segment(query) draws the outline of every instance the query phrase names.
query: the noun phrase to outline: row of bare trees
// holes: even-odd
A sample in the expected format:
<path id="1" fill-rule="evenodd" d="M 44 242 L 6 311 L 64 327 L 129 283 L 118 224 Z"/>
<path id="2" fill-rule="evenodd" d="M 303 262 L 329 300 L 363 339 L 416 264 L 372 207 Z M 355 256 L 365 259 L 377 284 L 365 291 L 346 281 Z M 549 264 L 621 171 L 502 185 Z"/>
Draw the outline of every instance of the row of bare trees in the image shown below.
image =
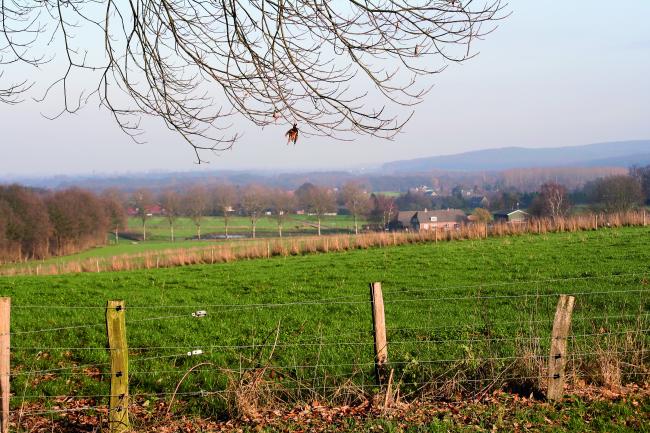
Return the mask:
<path id="1" fill-rule="evenodd" d="M 53 255 L 68 254 L 106 242 L 107 231 L 112 227 L 122 227 L 125 223 L 125 212 L 119 200 L 111 194 L 99 195 L 77 188 L 73 188 L 52 192 L 29 189 L 18 185 L 0 186 L 0 259 L 4 261 L 18 261 L 33 258 L 43 258 Z"/>
<path id="2" fill-rule="evenodd" d="M 157 206 L 169 225 L 171 241 L 175 240 L 174 232 L 178 218 L 184 217 L 190 219 L 196 227 L 196 238 L 201 239 L 202 229 L 206 216 L 213 215 L 223 217 L 225 237 L 230 235 L 231 219 L 233 215 L 246 216 L 249 220 L 251 236 L 256 238 L 259 219 L 268 214 L 276 220 L 278 236 L 282 237 L 286 225 L 292 214 L 299 212 L 315 216 L 314 227 L 321 236 L 323 217 L 343 209 L 353 218 L 354 230 L 358 234 L 361 219 L 370 218 L 385 225 L 397 209 L 393 199 L 383 196 L 370 195 L 360 183 L 351 182 L 338 189 L 305 183 L 294 191 L 289 191 L 258 184 L 243 186 L 236 186 L 228 184 L 218 184 L 209 188 L 199 184 L 182 190 L 167 189 L 157 195 L 146 189 L 141 189 L 134 192 L 124 201 L 130 208 L 132 213 L 140 219 L 142 226 L 142 237 L 146 240 L 147 221 L 152 215 L 151 209 Z"/>
<path id="3" fill-rule="evenodd" d="M 650 167 L 632 169 L 630 175 L 617 175 L 601 178 L 589 183 L 580 191 L 586 204 L 595 210 L 610 213 L 625 212 L 650 202 L 648 194 L 650 183 Z M 531 213 L 540 216 L 556 218 L 568 215 L 572 205 L 570 194 L 565 186 L 556 182 L 547 182 L 542 185 L 530 208 Z"/>

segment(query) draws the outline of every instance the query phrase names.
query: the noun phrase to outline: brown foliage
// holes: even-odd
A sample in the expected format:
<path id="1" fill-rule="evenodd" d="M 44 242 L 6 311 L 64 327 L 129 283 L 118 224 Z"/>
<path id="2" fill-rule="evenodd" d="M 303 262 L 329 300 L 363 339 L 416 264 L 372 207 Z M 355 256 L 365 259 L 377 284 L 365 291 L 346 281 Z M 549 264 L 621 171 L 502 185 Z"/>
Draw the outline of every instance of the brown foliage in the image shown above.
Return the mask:
<path id="1" fill-rule="evenodd" d="M 53 252 L 58 255 L 67 254 L 101 243 L 104 239 L 109 227 L 109 220 L 103 203 L 92 193 L 76 188 L 53 193 L 45 198 L 45 202 L 48 211 L 53 233 L 53 242 L 51 246 Z"/>
<path id="2" fill-rule="evenodd" d="M 542 234 L 557 232 L 573 232 L 625 226 L 642 226 L 644 222 L 643 211 L 607 214 L 588 214 L 570 217 L 550 218 L 535 218 L 523 224 L 500 223 L 463 225 L 457 230 L 434 230 L 415 232 L 373 232 L 356 235 L 335 235 L 318 237 L 284 238 L 233 241 L 212 246 L 154 251 L 131 255 L 125 255 L 108 258 L 96 258 L 50 265 L 35 265 L 0 269 L 0 274 L 8 275 L 27 274 L 50 274 L 145 269 L 180 266 L 194 264 L 213 264 L 236 260 L 307 254 L 319 252 L 331 252 L 428 242 L 435 242 L 468 239 L 481 239 L 489 236 L 494 237 L 513 236 L 531 233 Z"/>
<path id="3" fill-rule="evenodd" d="M 595 189 L 596 199 L 601 205 L 605 212 L 621 212 L 626 211 L 635 207 L 642 203 L 644 199 L 642 189 L 639 180 L 631 176 L 623 175 L 612 176 L 595 181 Z"/>
<path id="4" fill-rule="evenodd" d="M 21 260 L 31 258 L 39 258 L 47 256 L 49 251 L 49 237 L 51 233 L 51 227 L 46 206 L 39 195 L 32 190 L 16 185 L 0 187 L 0 202 L 4 202 L 4 211 L 9 217 L 5 224 L 5 232 L 4 236 L 7 249 L 5 253 L 15 260 Z"/>
<path id="5" fill-rule="evenodd" d="M 51 255 L 70 254 L 105 242 L 108 229 L 122 225 L 125 221 L 124 209 L 116 200 L 106 196 L 101 198 L 87 191 L 75 188 L 49 193 L 43 193 L 16 185 L 0 186 L 0 260 L 6 262 L 45 258 Z"/>

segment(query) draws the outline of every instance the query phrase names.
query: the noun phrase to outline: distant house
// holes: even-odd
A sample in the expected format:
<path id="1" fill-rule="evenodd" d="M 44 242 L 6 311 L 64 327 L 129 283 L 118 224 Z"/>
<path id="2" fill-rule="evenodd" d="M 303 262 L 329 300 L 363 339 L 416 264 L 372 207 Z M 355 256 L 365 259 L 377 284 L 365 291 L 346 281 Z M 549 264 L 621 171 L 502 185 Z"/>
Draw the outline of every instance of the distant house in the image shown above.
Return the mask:
<path id="1" fill-rule="evenodd" d="M 520 223 L 526 223 L 530 217 L 528 213 L 522 210 L 518 209 L 517 210 L 507 211 L 501 211 L 493 213 L 494 221 L 497 222 Z"/>
<path id="2" fill-rule="evenodd" d="M 461 224 L 466 223 L 468 219 L 464 211 L 457 209 L 452 209 L 431 211 L 425 210 L 421 211 L 403 211 L 399 212 L 394 220 L 390 223 L 389 228 L 393 230 L 407 230 L 418 231 L 422 230 L 447 229 L 459 228 Z"/>
<path id="3" fill-rule="evenodd" d="M 421 185 L 413 189 L 413 191 L 424 194 L 424 195 L 432 197 L 436 197 L 438 195 L 436 191 L 432 188 L 428 186 L 425 185 Z"/>
<path id="4" fill-rule="evenodd" d="M 160 216 L 165 214 L 165 210 L 162 206 L 158 204 L 153 204 L 155 205 L 150 205 L 145 207 L 145 212 L 146 216 Z M 127 215 L 132 217 L 140 215 L 140 210 L 136 207 L 129 207 L 127 210 Z"/>

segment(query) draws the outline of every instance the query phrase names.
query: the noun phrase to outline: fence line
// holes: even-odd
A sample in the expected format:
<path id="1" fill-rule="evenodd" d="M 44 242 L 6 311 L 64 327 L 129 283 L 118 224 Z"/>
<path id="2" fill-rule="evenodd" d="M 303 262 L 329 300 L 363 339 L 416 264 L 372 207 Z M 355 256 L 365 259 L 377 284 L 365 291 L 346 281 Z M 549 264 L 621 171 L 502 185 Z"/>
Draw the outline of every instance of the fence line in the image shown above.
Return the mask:
<path id="1" fill-rule="evenodd" d="M 222 367 L 218 367 L 217 370 L 230 372 L 249 371 L 253 371 L 265 368 L 278 370 L 303 369 L 323 368 L 342 367 L 370 367 L 375 365 L 375 361 L 371 362 L 330 364 L 284 365 L 267 365 L 256 367 L 249 367 L 237 369 Z M 107 366 L 111 363 L 98 363 L 96 364 L 90 364 L 52 369 L 27 371 L 14 373 L 10 376 L 19 376 L 48 373 L 92 367 Z M 494 361 L 507 360 L 530 359 L 546 359 L 548 355 L 523 355 L 521 356 L 481 357 L 473 357 L 468 361 Z M 142 358 L 135 358 L 131 361 L 138 362 L 159 359 L 182 358 L 192 356 L 201 356 L 215 354 L 215 351 L 207 350 L 198 355 L 188 355 L 187 352 L 158 356 Z M 415 360 L 414 362 L 421 364 L 448 363 L 457 362 L 467 362 L 468 358 L 452 358 L 448 359 Z M 596 355 L 603 352 L 583 352 L 570 354 L 573 357 L 577 357 L 591 355 Z M 411 364 L 413 361 L 390 361 L 389 365 L 404 365 Z M 610 354 L 616 354 L 635 353 L 639 350 L 628 350 L 624 351 L 607 352 Z M 131 374 L 136 374 L 132 370 Z"/>
<path id="2" fill-rule="evenodd" d="M 641 270 L 636 272 L 611 275 L 589 276 L 527 280 L 497 283 L 480 283 L 468 285 L 459 285 L 428 288 L 409 288 L 384 291 L 384 294 L 396 294 L 418 292 L 439 291 L 463 289 L 480 289 L 490 287 L 505 287 L 523 285 L 562 282 L 589 281 L 597 279 L 610 279 L 638 277 L 649 275 L 650 271 L 646 270 Z M 368 294 L 350 294 L 350 295 L 313 300 L 297 301 L 285 303 L 263 303 L 241 304 L 216 304 L 194 305 L 179 305 L 175 304 L 165 305 L 127 305 L 126 310 L 145 309 L 161 309 L 170 308 L 177 309 L 224 308 L 238 308 L 242 307 L 249 308 L 271 307 L 301 305 L 317 305 L 321 303 L 325 305 L 337 304 L 340 302 L 329 302 L 349 299 L 368 298 Z M 12 305 L 12 309 L 78 309 L 105 310 L 107 306 L 91 305 L 84 306 L 72 305 L 59 305 L 17 304 Z M 368 301 L 358 301 L 351 304 L 361 303 L 365 305 Z"/>
<path id="3" fill-rule="evenodd" d="M 417 243 L 451 241 L 461 239 L 482 239 L 488 236 L 492 237 L 515 236 L 525 234 L 544 234 L 552 232 L 567 232 L 590 231 L 602 228 L 630 226 L 646 226 L 646 218 L 641 212 L 631 211 L 620 213 L 577 216 L 557 219 L 536 218 L 524 224 L 494 223 L 486 228 L 484 224 L 463 225 L 457 230 L 442 231 L 438 229 L 430 231 L 384 233 L 380 232 L 366 233 L 358 235 L 338 235 L 318 237 L 271 239 L 217 245 L 185 249 L 172 249 L 106 258 L 98 257 L 62 263 L 7 267 L 0 268 L 0 273 L 5 275 L 34 274 L 40 275 L 66 273 L 112 271 L 140 269 L 151 269 L 192 264 L 211 264 L 246 259 L 309 254 L 315 252 L 344 251 L 361 248 L 382 247 Z"/>
<path id="4" fill-rule="evenodd" d="M 178 396 L 203 396 L 216 395 L 237 394 L 237 390 L 214 390 L 208 391 L 204 390 L 180 392 L 166 392 L 134 393 L 129 396 L 133 397 L 153 397 Z M 48 396 L 28 395 L 23 397 L 19 396 L 15 396 L 11 398 L 30 400 L 46 399 L 104 399 L 112 397 L 119 397 L 119 395 L 103 394 L 97 394 L 95 395 L 66 395 Z M 339 390 L 344 389 L 348 386 L 355 389 L 377 389 L 377 385 L 373 384 L 342 384 L 335 386 L 319 386 L 312 388 L 307 388 L 307 386 L 297 387 L 281 387 L 282 391 L 302 390 L 314 391 L 326 389 L 333 390 Z M 505 382 L 517 380 L 540 380 L 552 378 L 550 375 L 533 375 L 529 376 L 506 376 L 495 378 L 469 379 L 463 379 L 462 382 L 475 383 L 500 381 L 498 382 Z M 402 386 L 421 386 L 442 385 L 450 382 L 452 380 L 430 380 L 432 381 L 410 382 L 406 382 L 396 381 L 396 384 Z M 87 406 L 83 408 L 57 409 L 41 412 L 53 413 L 80 410 L 87 410 L 101 408 L 103 406 Z M 625 374 L 632 376 L 649 376 L 650 372 L 631 372 Z M 30 412 L 22 411 L 23 414 L 32 414 L 36 412 Z M 132 406 L 137 408 L 137 403 L 133 403 Z M 12 412 L 20 412 L 20 410 L 15 410 Z"/>
<path id="5" fill-rule="evenodd" d="M 478 289 L 490 287 L 506 287 L 527 284 L 539 284 L 561 282 L 592 281 L 598 279 L 609 279 L 638 277 L 650 274 L 650 271 L 645 270 L 638 272 L 612 275 L 592 276 L 577 277 L 555 278 L 532 280 L 524 280 L 508 282 L 485 283 L 481 284 L 448 286 L 428 288 L 415 288 L 399 289 L 384 291 L 384 294 L 395 294 L 417 292 L 433 292 L 471 288 Z"/>
<path id="6" fill-rule="evenodd" d="M 275 308 L 293 306 L 318 305 L 367 305 L 368 301 L 345 301 L 323 302 L 318 301 L 300 301 L 281 303 L 263 303 L 241 304 L 216 304 L 194 305 L 175 305 L 153 306 L 129 306 L 127 310 L 140 309 L 187 309 L 192 311 L 203 308 L 228 308 L 234 311 L 251 308 Z M 561 293 L 574 296 L 577 295 L 588 295 L 618 293 L 637 293 L 650 291 L 650 289 L 635 289 L 633 290 L 587 291 L 568 293 L 564 292 L 542 293 L 537 292 L 514 295 L 498 295 L 488 296 L 480 295 L 460 297 L 424 298 L 402 299 L 395 299 L 385 302 L 387 303 L 406 302 L 462 300 L 489 299 L 514 298 L 541 297 L 550 297 L 557 296 Z M 184 317 L 192 313 L 185 314 L 187 315 L 169 316 L 163 316 L 159 318 L 146 319 L 142 319 L 143 321 L 150 320 L 154 320 L 178 317 Z M 37 332 L 41 331 L 25 331 L 24 333 Z M 478 289 L 482 286 L 474 286 Z M 138 320 L 130 320 L 133 322 Z M 51 330 L 58 330 L 54 328 Z"/>
<path id="7" fill-rule="evenodd" d="M 404 302 L 440 301 L 466 300 L 489 299 L 527 298 L 556 297 L 561 294 L 566 294 L 567 296 L 588 295 L 596 295 L 618 293 L 633 293 L 650 292 L 650 289 L 638 289 L 636 290 L 618 290 L 600 291 L 576 292 L 538 293 L 531 294 L 513 295 L 479 296 L 455 297 L 427 298 L 401 299 L 396 299 L 386 302 L 386 304 Z"/>
<path id="8" fill-rule="evenodd" d="M 340 341 L 336 342 L 319 342 L 305 343 L 303 342 L 270 344 L 272 343 L 237 345 L 213 345 L 191 344 L 180 346 L 152 346 L 128 347 L 129 351 L 185 349 L 188 350 L 205 348 L 212 351 L 218 349 L 254 349 L 280 347 L 296 347 L 343 346 L 347 345 L 356 346 L 370 346 L 374 344 L 372 341 L 360 342 L 355 342 Z M 522 336 L 516 336 L 514 337 L 502 337 L 484 338 L 480 337 L 459 339 L 415 340 L 405 340 L 391 341 L 390 345 L 417 344 L 431 344 L 467 342 L 485 342 L 508 341 L 532 341 L 544 338 L 543 336 L 526 337 Z M 18 347 L 12 346 L 11 350 L 88 350 L 105 351 L 116 350 L 106 347 Z M 586 337 L 620 335 L 643 332 L 649 332 L 650 329 L 638 329 L 613 332 L 602 332 L 583 334 L 573 334 L 567 338 L 578 339 Z"/>
<path id="9" fill-rule="evenodd" d="M 41 381 L 38 377 L 51 375 L 49 379 L 86 376 L 117 377 L 127 372 L 132 377 L 151 375 L 167 376 L 166 381 L 183 374 L 179 388 L 189 373 L 218 373 L 209 383 L 236 380 L 244 382 L 258 377 L 270 391 L 287 393 L 294 391 L 313 393 L 335 390 L 351 392 L 367 389 L 383 390 L 385 383 L 365 382 L 377 364 L 377 342 L 369 338 L 373 333 L 370 329 L 334 334 L 324 325 L 328 333 L 304 335 L 291 328 L 280 331 L 279 325 L 256 345 L 243 337 L 241 344 L 205 344 L 207 339 L 180 345 L 139 345 L 128 348 L 133 369 L 125 364 L 117 370 L 111 362 L 89 363 L 51 368 L 8 372 L 9 376 L 25 378 L 25 391 L 30 380 Z M 432 387 L 436 384 L 455 384 L 469 391 L 476 384 L 523 380 L 549 381 L 558 379 L 558 374 L 543 366 L 549 360 L 548 345 L 552 337 L 549 331 L 532 330 L 521 335 L 434 336 L 435 330 L 454 329 L 469 330 L 484 326 L 517 325 L 517 329 L 507 329 L 508 334 L 526 331 L 526 325 L 552 323 L 552 318 L 496 322 L 480 319 L 487 323 L 434 327 L 387 327 L 389 334 L 404 331 L 425 331 L 429 336 L 406 336 L 387 341 L 385 347 L 395 348 L 384 367 L 402 373 L 403 381 L 397 378 L 395 386 Z M 573 376 L 598 362 L 620 362 L 618 374 L 628 378 L 650 375 L 645 365 L 648 328 L 646 321 L 648 313 L 640 303 L 638 314 L 589 315 L 574 317 L 574 323 L 604 320 L 600 330 L 585 329 L 562 338 L 572 341 L 571 351 L 562 354 L 577 371 L 567 373 Z M 223 310 L 238 311 L 246 309 L 325 305 L 369 305 L 370 300 L 356 300 L 365 294 L 332 298 L 276 303 L 177 305 L 120 306 L 115 309 L 125 314 L 132 310 L 185 309 L 188 313 L 126 319 L 125 315 L 120 317 L 126 324 L 147 323 L 193 318 L 218 319 Z M 12 395 L 11 401 L 55 401 L 62 406 L 75 400 L 126 397 L 124 409 L 133 406 L 127 400 L 148 396 L 225 396 L 239 392 L 229 388 L 209 391 L 203 390 L 192 391 L 206 376 L 202 376 L 176 392 L 139 392 L 116 393 L 112 387 L 110 393 L 67 395 Z M 453 301 L 532 298 L 557 298 L 560 292 L 551 292 L 454 296 L 387 299 L 385 305 L 424 303 L 440 304 Z M 101 347 L 96 346 L 8 345 L 12 351 L 97 351 L 115 354 L 114 350 L 126 349 Z M 620 299 L 615 294 L 644 294 L 650 290 L 626 283 L 627 288 L 604 290 L 576 290 L 571 293 L 561 292 L 565 296 L 580 296 L 583 300 L 598 295 Z M 388 294 L 432 292 L 462 288 L 510 287 L 534 284 L 529 281 L 472 286 L 451 286 L 444 288 L 392 290 Z M 374 348 L 374 358 L 364 349 L 353 351 L 357 354 L 350 359 L 321 357 L 321 348 L 346 347 Z M 18 336 L 106 326 L 106 322 L 10 332 Z M 296 357 L 290 351 L 274 365 L 271 361 L 276 348 L 318 348 Z M 68 408 L 26 411 L 22 409 L 11 411 L 23 417 L 68 412 Z M 233 368 L 232 354 L 225 351 L 246 351 L 250 349 L 260 352 L 247 360 L 242 352 L 239 368 Z M 604 276 L 538 280 L 534 283 L 590 281 L 608 278 Z M 617 319 L 637 319 L 631 327 L 623 329 L 610 327 L 610 321 Z M 104 407 L 86 405 L 69 411 L 97 410 L 106 413 Z M 611 280 L 619 283 L 623 277 L 639 276 L 635 273 L 611 276 Z M 459 345 L 458 350 L 429 350 L 446 345 Z M 495 342 L 516 342 L 495 347 L 481 345 Z M 45 305 L 27 305 L 21 307 L 47 309 Z M 153 361 L 196 359 L 194 364 L 183 361 Z M 601 337 L 608 348 L 599 348 Z M 210 361 L 223 354 L 224 361 Z M 93 306 L 72 306 L 80 308 L 101 309 Z M 636 300 L 643 303 L 644 297 L 632 296 Z M 141 378 L 144 387 L 150 378 Z M 177 368 L 164 368 L 170 364 Z M 432 378 L 418 380 L 423 376 Z"/>

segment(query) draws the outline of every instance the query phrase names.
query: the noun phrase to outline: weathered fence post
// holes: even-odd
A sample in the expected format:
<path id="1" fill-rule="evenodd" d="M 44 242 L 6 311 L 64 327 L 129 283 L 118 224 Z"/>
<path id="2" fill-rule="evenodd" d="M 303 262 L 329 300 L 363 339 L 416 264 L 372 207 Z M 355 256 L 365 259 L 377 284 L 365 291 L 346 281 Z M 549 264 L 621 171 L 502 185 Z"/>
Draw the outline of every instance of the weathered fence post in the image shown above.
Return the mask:
<path id="1" fill-rule="evenodd" d="M 130 429 L 128 414 L 129 405 L 128 390 L 128 352 L 126 336 L 125 309 L 124 301 L 120 300 L 116 300 L 107 302 L 106 319 L 108 339 L 111 361 L 111 378 L 110 395 L 109 418 L 109 429 L 111 433 L 118 433 L 126 431 Z"/>
<path id="2" fill-rule="evenodd" d="M 574 296 L 560 295 L 556 310 L 553 326 L 550 351 L 548 363 L 548 379 L 547 400 L 552 401 L 561 399 L 564 391 L 565 377 L 565 370 L 567 358 L 567 339 L 571 323 L 571 318 L 575 300 Z"/>
<path id="3" fill-rule="evenodd" d="M 2 433 L 9 433 L 9 428 L 10 378 L 10 318 L 11 298 L 3 296 L 0 300 L 0 397 L 1 403 L 0 424 Z"/>
<path id="4" fill-rule="evenodd" d="M 382 291 L 380 282 L 375 282 L 370 284 L 371 303 L 372 307 L 373 329 L 375 348 L 375 366 L 377 382 L 379 386 L 386 380 L 386 364 L 388 360 L 388 353 L 386 333 L 384 307 Z"/>

